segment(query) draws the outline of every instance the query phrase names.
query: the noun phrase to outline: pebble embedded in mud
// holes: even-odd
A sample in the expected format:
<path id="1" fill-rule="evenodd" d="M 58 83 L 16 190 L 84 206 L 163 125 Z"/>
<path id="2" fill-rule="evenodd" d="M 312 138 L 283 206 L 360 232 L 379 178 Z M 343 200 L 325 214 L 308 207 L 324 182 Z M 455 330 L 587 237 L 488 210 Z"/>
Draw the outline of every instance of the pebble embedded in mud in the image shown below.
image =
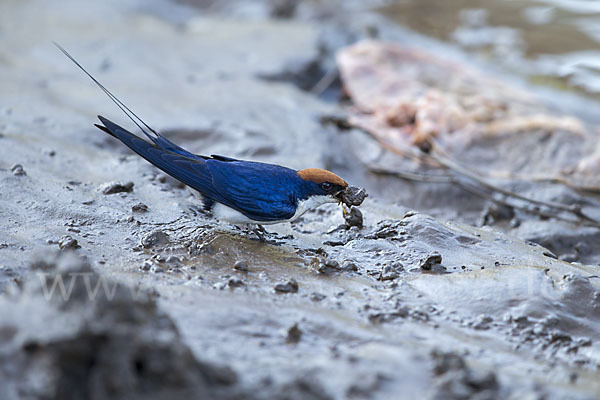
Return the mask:
<path id="1" fill-rule="evenodd" d="M 346 271 L 358 271 L 359 268 L 358 267 L 353 261 L 349 260 L 345 260 L 342 264 L 341 266 L 341 270 Z"/>
<path id="2" fill-rule="evenodd" d="M 144 213 L 148 211 L 149 209 L 147 205 L 143 203 L 139 202 L 141 203 L 138 203 L 133 206 L 132 207 L 132 212 L 140 213 Z"/>
<path id="3" fill-rule="evenodd" d="M 287 330 L 286 343 L 291 344 L 295 344 L 299 342 L 303 333 L 301 329 L 299 328 L 298 323 L 296 323 Z"/>
<path id="4" fill-rule="evenodd" d="M 379 280 L 384 281 L 397 279 L 399 275 L 396 268 L 394 266 L 390 265 L 386 265 L 382 268 Z M 401 264 L 399 268 L 402 268 Z"/>
<path id="5" fill-rule="evenodd" d="M 274 290 L 279 293 L 297 293 L 299 288 L 299 286 L 297 282 L 293 277 L 285 283 L 280 283 L 274 286 Z"/>
<path id="6" fill-rule="evenodd" d="M 319 302 L 325 299 L 327 296 L 323 294 L 316 292 L 312 292 L 309 297 L 311 301 L 315 302 Z"/>
<path id="7" fill-rule="evenodd" d="M 227 285 L 230 288 L 236 288 L 245 286 L 245 283 L 240 279 L 236 277 L 233 277 L 228 280 Z"/>
<path id="8" fill-rule="evenodd" d="M 152 261 L 148 260 L 147 260 L 143 262 L 141 266 L 140 264 L 140 270 L 145 271 L 150 271 L 154 264 Z"/>
<path id="9" fill-rule="evenodd" d="M 27 175 L 27 174 L 23 168 L 24 167 L 20 164 L 14 164 L 11 168 L 11 172 L 16 176 L 23 176 Z"/>
<path id="10" fill-rule="evenodd" d="M 119 193 L 123 193 L 132 192 L 134 185 L 132 181 L 126 183 L 118 182 L 111 182 L 100 185 L 99 189 L 103 194 L 107 195 Z"/>
<path id="11" fill-rule="evenodd" d="M 431 270 L 433 266 L 438 265 L 442 263 L 442 256 L 437 252 L 433 252 L 421 260 L 419 264 L 419 267 L 424 270 Z"/>
<path id="12" fill-rule="evenodd" d="M 316 272 L 321 274 L 329 272 L 333 270 L 339 270 L 340 268 L 339 262 L 331 258 L 313 257 L 309 265 L 310 268 Z"/>
<path id="13" fill-rule="evenodd" d="M 233 266 L 233 267 L 235 270 L 243 272 L 247 272 L 248 270 L 248 265 L 247 261 L 243 260 L 237 260 Z"/>
<path id="14" fill-rule="evenodd" d="M 58 240 L 58 245 L 61 250 L 74 249 L 72 250 L 77 249 L 81 247 L 78 243 L 78 241 L 70 236 L 66 235 L 62 237 Z"/>
<path id="15" fill-rule="evenodd" d="M 157 230 L 143 236 L 141 240 L 141 245 L 145 248 L 149 248 L 161 244 L 167 244 L 169 241 L 168 235 L 161 230 Z"/>

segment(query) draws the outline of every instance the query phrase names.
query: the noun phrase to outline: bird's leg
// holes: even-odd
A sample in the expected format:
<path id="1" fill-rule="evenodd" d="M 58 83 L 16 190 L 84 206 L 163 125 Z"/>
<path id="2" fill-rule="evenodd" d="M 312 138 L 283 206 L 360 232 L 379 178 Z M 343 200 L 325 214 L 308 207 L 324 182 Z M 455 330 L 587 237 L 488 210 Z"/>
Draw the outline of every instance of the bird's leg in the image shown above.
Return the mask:
<path id="1" fill-rule="evenodd" d="M 260 242 L 266 242 L 265 236 L 264 236 L 267 232 L 262 225 L 258 224 L 256 224 L 256 228 L 252 230 L 256 235 L 258 238 Z"/>
<path id="2" fill-rule="evenodd" d="M 345 206 L 344 203 L 340 202 L 339 204 L 342 208 L 344 218 L 348 213 L 348 211 L 347 211 Z"/>

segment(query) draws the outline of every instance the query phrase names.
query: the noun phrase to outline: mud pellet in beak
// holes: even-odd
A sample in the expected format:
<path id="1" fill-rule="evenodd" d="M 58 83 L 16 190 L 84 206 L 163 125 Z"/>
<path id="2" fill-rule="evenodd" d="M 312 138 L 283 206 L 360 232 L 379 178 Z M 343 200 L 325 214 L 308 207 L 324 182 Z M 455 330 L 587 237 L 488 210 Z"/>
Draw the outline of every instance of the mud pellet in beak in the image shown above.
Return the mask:
<path id="1" fill-rule="evenodd" d="M 348 186 L 345 190 L 340 193 L 339 197 L 342 202 L 350 207 L 353 206 L 360 206 L 368 195 L 365 189 L 352 186 Z"/>

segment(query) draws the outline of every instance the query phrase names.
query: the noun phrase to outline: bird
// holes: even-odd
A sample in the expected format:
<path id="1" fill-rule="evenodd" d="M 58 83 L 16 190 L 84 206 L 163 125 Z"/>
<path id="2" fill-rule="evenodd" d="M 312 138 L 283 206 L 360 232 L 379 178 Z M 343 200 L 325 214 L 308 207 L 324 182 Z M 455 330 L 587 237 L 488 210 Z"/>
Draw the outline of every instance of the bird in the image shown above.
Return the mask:
<path id="1" fill-rule="evenodd" d="M 117 139 L 151 164 L 198 192 L 202 196 L 203 208 L 219 220 L 237 225 L 267 225 L 294 221 L 308 211 L 313 210 L 326 203 L 339 203 L 344 211 L 342 196 L 348 185 L 346 181 L 328 170 L 313 168 L 298 170 L 275 164 L 242 160 L 219 155 L 208 156 L 193 154 L 174 143 L 153 129 L 107 89 L 62 47 L 58 43 L 52 42 L 100 88 L 143 133 L 149 140 L 144 139 L 102 116 L 97 116 L 101 123 L 93 125 Z"/>

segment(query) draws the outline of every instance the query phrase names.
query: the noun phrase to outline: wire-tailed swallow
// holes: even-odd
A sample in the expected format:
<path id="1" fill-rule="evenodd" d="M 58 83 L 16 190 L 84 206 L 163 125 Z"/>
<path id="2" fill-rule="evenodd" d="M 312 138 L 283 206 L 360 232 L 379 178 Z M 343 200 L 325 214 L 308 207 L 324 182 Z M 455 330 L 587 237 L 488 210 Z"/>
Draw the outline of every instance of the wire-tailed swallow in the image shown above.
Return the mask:
<path id="1" fill-rule="evenodd" d="M 295 220 L 306 212 L 326 203 L 341 203 L 343 191 L 349 186 L 344 180 L 330 171 L 314 168 L 310 168 L 297 171 L 289 168 L 273 164 L 241 160 L 217 155 L 206 156 L 193 154 L 180 147 L 158 133 L 148 125 L 100 83 L 71 56 L 64 48 L 55 43 L 58 48 L 100 87 L 108 96 L 137 126 L 150 139 L 150 143 L 102 116 L 97 116 L 103 125 L 95 124 L 96 127 L 118 139 L 143 158 L 169 175 L 198 191 L 203 197 L 205 209 L 212 211 L 213 215 L 219 219 L 236 224 L 272 224 Z"/>

